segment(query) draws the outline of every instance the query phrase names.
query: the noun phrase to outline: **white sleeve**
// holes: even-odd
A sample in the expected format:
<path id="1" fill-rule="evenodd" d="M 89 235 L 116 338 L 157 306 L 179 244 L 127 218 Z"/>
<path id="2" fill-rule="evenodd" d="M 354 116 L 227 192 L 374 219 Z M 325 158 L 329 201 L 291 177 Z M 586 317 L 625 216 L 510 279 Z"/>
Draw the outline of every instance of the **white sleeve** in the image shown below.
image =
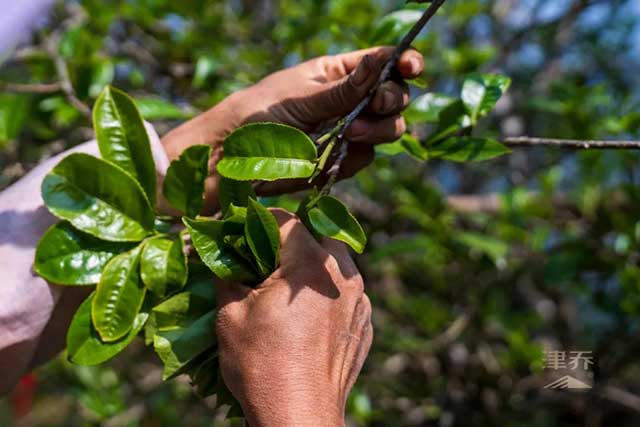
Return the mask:
<path id="1" fill-rule="evenodd" d="M 56 286 L 48 283 L 33 272 L 33 261 L 36 246 L 42 234 L 57 221 L 47 210 L 41 198 L 40 187 L 44 176 L 64 157 L 73 152 L 82 152 L 99 156 L 96 140 L 78 146 L 43 162 L 21 179 L 0 193 L 0 373 L 0 395 L 10 391 L 15 383 L 27 369 L 53 356 L 64 347 L 66 330 L 74 310 L 88 292 L 87 288 Z M 146 124 L 159 177 L 163 175 L 168 167 L 168 160 L 157 134 L 151 125 Z"/>

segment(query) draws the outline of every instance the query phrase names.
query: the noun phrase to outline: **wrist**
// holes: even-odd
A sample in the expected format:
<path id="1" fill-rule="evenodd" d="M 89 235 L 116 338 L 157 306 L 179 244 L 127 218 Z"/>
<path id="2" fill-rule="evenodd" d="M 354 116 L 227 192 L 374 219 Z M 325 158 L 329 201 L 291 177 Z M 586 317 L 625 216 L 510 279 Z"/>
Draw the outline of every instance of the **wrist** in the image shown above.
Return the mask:
<path id="1" fill-rule="evenodd" d="M 280 382 L 280 386 L 264 387 L 257 388 L 251 393 L 247 394 L 248 399 L 241 399 L 243 410 L 250 426 L 309 427 L 343 427 L 345 404 L 340 397 L 329 392 L 333 387 L 325 386 L 311 387 L 296 385 L 286 385 Z"/>

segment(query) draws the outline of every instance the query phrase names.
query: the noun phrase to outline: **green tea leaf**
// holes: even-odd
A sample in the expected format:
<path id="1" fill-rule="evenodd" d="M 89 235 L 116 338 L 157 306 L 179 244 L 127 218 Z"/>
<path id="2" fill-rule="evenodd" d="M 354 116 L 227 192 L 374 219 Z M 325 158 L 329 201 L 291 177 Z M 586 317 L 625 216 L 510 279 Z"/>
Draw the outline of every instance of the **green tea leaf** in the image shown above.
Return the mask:
<path id="1" fill-rule="evenodd" d="M 153 207 L 156 203 L 156 170 L 151 151 L 150 141 L 141 117 L 133 100 L 123 92 L 110 86 L 106 86 L 96 101 L 93 110 L 93 123 L 101 155 L 106 160 L 115 164 L 131 175 L 140 183 Z"/>
<path id="2" fill-rule="evenodd" d="M 194 247 L 202 260 L 214 273 L 218 277 L 223 280 L 236 281 L 254 281 L 258 279 L 251 266 L 244 261 L 235 251 L 224 244 L 224 237 L 230 235 L 240 235 L 244 233 L 243 224 L 229 221 L 205 220 L 194 220 L 187 218 L 182 218 L 189 231 Z"/>
<path id="3" fill-rule="evenodd" d="M 487 160 L 493 158 L 509 153 L 510 151 L 506 146 L 494 140 L 486 138 L 464 137 L 457 138 L 451 137 L 428 147 L 428 154 L 429 158 L 439 158 L 459 162 L 471 162 Z"/>
<path id="4" fill-rule="evenodd" d="M 317 202 L 315 206 L 308 211 L 308 217 L 311 225 L 315 232 L 327 237 L 342 241 L 350 246 L 358 253 L 362 253 L 366 244 L 366 236 L 362 228 L 358 222 L 343 204 L 336 198 L 329 196 L 322 196 Z"/>
<path id="5" fill-rule="evenodd" d="M 3 148 L 7 143 L 16 139 L 22 130 L 29 113 L 29 96 L 22 94 L 0 93 L 0 148 Z"/>
<path id="6" fill-rule="evenodd" d="M 249 199 L 245 227 L 245 236 L 248 244 L 256 260 L 262 276 L 267 276 L 277 268 L 279 260 L 279 240 L 280 238 L 278 225 L 272 213 L 258 202 L 253 199 Z"/>
<path id="7" fill-rule="evenodd" d="M 240 207 L 246 207 L 250 197 L 254 198 L 256 197 L 254 189 L 250 182 L 246 181 L 239 181 L 222 177 L 219 182 L 218 187 L 219 201 L 222 212 L 226 212 L 230 204 Z"/>
<path id="8" fill-rule="evenodd" d="M 251 180 L 262 180 L 269 181 L 288 178 L 302 178 L 311 176 L 315 168 L 317 153 L 315 145 L 305 133 L 295 128 L 281 124 L 269 123 L 254 123 L 239 128 L 226 138 L 224 142 L 224 156 L 217 166 L 217 171 L 224 177 L 242 181 Z"/>
<path id="9" fill-rule="evenodd" d="M 144 98 L 135 98 L 135 103 L 142 117 L 146 120 L 151 120 L 186 119 L 191 117 L 194 115 L 187 112 L 170 102 L 158 97 L 148 97 Z"/>
<path id="10" fill-rule="evenodd" d="M 456 99 L 446 95 L 435 93 L 425 93 L 414 100 L 405 111 L 403 115 L 409 123 L 423 122 L 432 123 L 436 123 L 439 118 L 439 113 L 445 108 L 457 100 Z"/>
<path id="11" fill-rule="evenodd" d="M 154 337 L 154 349 L 164 364 L 163 381 L 176 375 L 180 374 L 182 369 L 193 359 L 213 345 L 216 341 L 214 322 L 215 316 L 215 311 L 212 311 L 202 316 L 192 323 L 185 327 L 166 331 L 159 331 Z"/>
<path id="12" fill-rule="evenodd" d="M 216 304 L 209 300 L 201 297 L 191 292 L 181 292 L 171 297 L 152 309 L 156 320 L 157 330 L 164 331 L 181 328 L 185 326 L 210 310 Z"/>
<path id="13" fill-rule="evenodd" d="M 43 200 L 50 212 L 59 218 L 67 220 L 77 229 L 108 241 L 140 241 L 152 231 L 154 226 L 154 213 L 139 184 L 118 167 L 92 156 L 81 153 L 74 153 L 61 160 L 44 179 L 41 188 Z"/>
<path id="14" fill-rule="evenodd" d="M 120 254 L 110 260 L 103 271 L 101 279 L 96 289 L 96 294 L 92 304 L 92 321 L 102 340 L 108 342 L 116 341 L 126 335 L 131 329 L 142 304 L 145 293 L 145 288 L 141 286 L 139 270 L 140 256 L 141 249 L 138 247 L 130 251 Z"/>
<path id="15" fill-rule="evenodd" d="M 94 291 L 80 306 L 77 310 L 68 329 L 67 336 L 67 352 L 69 360 L 74 363 L 84 365 L 97 365 L 113 357 L 125 348 L 138 334 L 145 324 L 149 316 L 148 313 L 140 313 L 135 316 L 132 327 L 126 335 L 120 339 L 112 342 L 103 342 L 100 338 L 91 321 L 91 309 L 93 300 L 95 296 Z"/>
<path id="16" fill-rule="evenodd" d="M 227 209 L 223 218 L 225 221 L 234 222 L 241 224 L 245 224 L 247 213 L 247 207 L 237 206 L 234 204 L 230 204 Z"/>
<path id="17" fill-rule="evenodd" d="M 465 106 L 461 100 L 456 100 L 441 110 L 438 115 L 438 123 L 436 129 L 426 140 L 426 146 L 446 138 L 454 133 L 471 125 L 471 120 Z"/>
<path id="18" fill-rule="evenodd" d="M 36 249 L 34 265 L 34 271 L 50 282 L 60 285 L 89 285 L 98 283 L 103 268 L 109 260 L 119 253 L 132 248 L 130 244 L 124 243 L 106 242 L 75 229 L 68 222 L 64 221 L 51 227 L 41 238 Z"/>
<path id="19" fill-rule="evenodd" d="M 419 10 L 406 9 L 400 10 L 390 13 L 382 18 L 376 25 L 370 40 L 370 45 L 379 45 L 384 44 L 393 45 L 397 44 L 410 28 L 419 20 L 422 15 L 423 11 Z"/>
<path id="20" fill-rule="evenodd" d="M 146 287 L 157 295 L 162 297 L 166 294 L 174 292 L 180 289 L 185 285 L 187 278 L 187 259 L 183 249 L 184 243 L 181 237 L 174 239 L 170 239 L 162 237 L 156 237 L 145 242 L 141 257 L 140 271 L 142 280 Z"/>
<path id="21" fill-rule="evenodd" d="M 190 217 L 194 217 L 198 215 L 202 209 L 204 199 L 205 181 L 209 172 L 208 167 L 208 163 L 211 152 L 211 147 L 206 145 L 195 145 L 186 149 L 177 160 L 172 161 L 165 178 L 163 186 L 163 192 L 168 201 L 172 206 Z"/>
<path id="22" fill-rule="evenodd" d="M 489 113 L 509 87 L 511 80 L 507 76 L 489 74 L 473 75 L 464 81 L 461 97 L 471 116 L 472 123 L 476 123 L 477 119 Z"/>

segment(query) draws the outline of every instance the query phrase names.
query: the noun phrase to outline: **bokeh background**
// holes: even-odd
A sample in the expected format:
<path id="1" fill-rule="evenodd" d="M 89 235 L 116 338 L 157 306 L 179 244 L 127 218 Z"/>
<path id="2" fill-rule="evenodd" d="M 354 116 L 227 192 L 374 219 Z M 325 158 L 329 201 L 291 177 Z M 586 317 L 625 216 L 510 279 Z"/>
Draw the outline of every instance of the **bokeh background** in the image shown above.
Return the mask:
<path id="1" fill-rule="evenodd" d="M 374 165 L 335 189 L 361 220 L 371 240 L 364 255 L 356 257 L 374 307 L 375 342 L 348 405 L 348 426 L 637 426 L 640 415 L 640 161 L 638 151 L 562 150 L 536 147 L 515 149 L 510 155 L 485 163 L 418 162 L 405 155 L 393 157 L 380 154 Z M 0 189 L 10 185 L 43 159 L 92 137 L 91 124 L 82 105 L 91 105 L 104 85 L 110 83 L 134 95 L 146 118 L 162 133 L 269 73 L 312 57 L 398 41 L 426 6 L 387 0 L 126 0 L 22 1 L 3 3 L 0 28 Z M 519 135 L 588 139 L 640 139 L 640 2 L 634 0 L 450 0 L 414 44 L 426 56 L 426 70 L 413 95 L 434 91 L 457 96 L 464 77 L 476 71 L 505 73 L 514 80 L 511 89 L 476 133 L 496 137 Z M 162 384 L 160 363 L 141 342 L 101 367 L 70 366 L 62 355 L 23 379 L 13 395 L 0 401 L 0 426 L 228 426 L 212 401 L 196 398 L 185 379 Z M 559 376 L 544 367 L 543 350 L 592 351 L 595 363 L 590 372 L 571 374 L 595 386 L 586 392 L 544 390 L 543 386 Z M 291 196 L 272 201 L 293 206 L 297 199 Z M 424 126 L 415 119 L 413 130 Z"/>

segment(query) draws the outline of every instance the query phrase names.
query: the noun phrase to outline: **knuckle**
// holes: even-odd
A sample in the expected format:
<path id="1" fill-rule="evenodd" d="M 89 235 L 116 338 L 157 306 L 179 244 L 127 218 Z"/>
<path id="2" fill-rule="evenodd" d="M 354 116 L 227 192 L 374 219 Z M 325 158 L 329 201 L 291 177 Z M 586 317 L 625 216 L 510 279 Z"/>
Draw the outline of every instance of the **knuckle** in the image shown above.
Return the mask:
<path id="1" fill-rule="evenodd" d="M 363 294 L 364 290 L 364 282 L 361 275 L 358 274 L 351 277 L 345 279 L 345 286 L 352 290 L 356 293 L 359 294 Z"/>

